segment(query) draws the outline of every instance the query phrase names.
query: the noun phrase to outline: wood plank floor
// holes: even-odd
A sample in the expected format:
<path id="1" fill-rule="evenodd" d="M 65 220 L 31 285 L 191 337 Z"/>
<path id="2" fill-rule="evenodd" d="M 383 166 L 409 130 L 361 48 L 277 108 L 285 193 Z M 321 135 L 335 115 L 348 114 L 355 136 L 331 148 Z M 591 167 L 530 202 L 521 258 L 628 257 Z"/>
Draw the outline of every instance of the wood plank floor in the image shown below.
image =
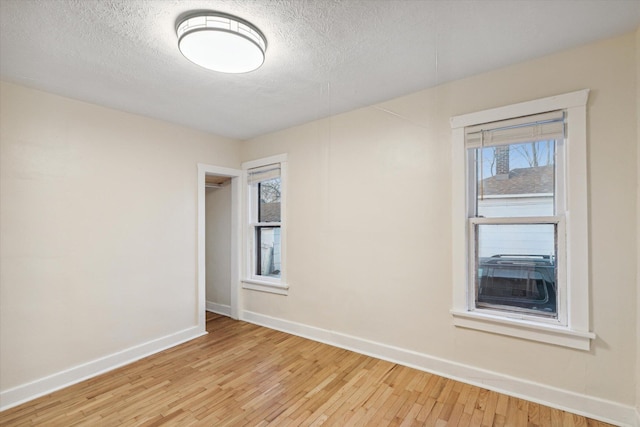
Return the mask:
<path id="1" fill-rule="evenodd" d="M 402 366 L 247 323 L 208 313 L 207 322 L 208 335 L 118 369 L 0 413 L 0 426 L 160 426 L 202 425 L 206 426 L 404 426 L 603 426 L 607 424 Z"/>

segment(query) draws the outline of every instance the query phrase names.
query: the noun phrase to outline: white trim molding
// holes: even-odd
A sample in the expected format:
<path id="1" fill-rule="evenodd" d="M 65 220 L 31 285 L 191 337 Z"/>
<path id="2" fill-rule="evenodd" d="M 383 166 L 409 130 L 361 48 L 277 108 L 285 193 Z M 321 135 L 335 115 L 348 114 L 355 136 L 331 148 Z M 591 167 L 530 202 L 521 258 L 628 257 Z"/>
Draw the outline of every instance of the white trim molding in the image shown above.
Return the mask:
<path id="1" fill-rule="evenodd" d="M 282 295 L 288 295 L 288 290 L 289 288 L 287 284 L 276 283 L 264 281 L 262 281 L 255 279 L 242 279 L 242 285 L 244 289 L 246 289 L 264 292 L 277 294 Z"/>
<path id="2" fill-rule="evenodd" d="M 470 311 L 461 311 L 451 310 L 451 313 L 454 317 L 454 324 L 459 327 L 486 331 L 502 335 L 513 336 L 526 336 L 527 339 L 582 350 L 589 350 L 591 340 L 596 338 L 594 333 L 578 331 L 571 330 L 561 326 L 528 321 L 524 319 L 511 318 L 507 319 L 503 316 L 494 316 L 489 314 Z"/>
<path id="3" fill-rule="evenodd" d="M 341 333 L 244 310 L 241 317 L 245 321 L 262 326 L 391 362 L 501 393 L 609 423 L 623 426 L 638 427 L 636 420 L 636 408 L 619 403 L 510 376 L 490 371 L 405 349 Z"/>
<path id="4" fill-rule="evenodd" d="M 212 312 L 218 314 L 226 316 L 231 317 L 231 306 L 217 303 L 209 301 L 207 301 L 206 304 L 206 311 Z"/>
<path id="5" fill-rule="evenodd" d="M 587 105 L 589 89 L 578 91 L 462 115 L 451 118 L 452 140 L 452 282 L 453 303 L 451 310 L 454 325 L 461 327 L 510 336 L 588 351 L 596 336 L 590 329 L 589 298 L 589 257 L 587 163 Z M 558 165 L 558 172 L 564 179 L 564 190 L 559 195 L 563 211 L 563 229 L 558 229 L 558 241 L 562 243 L 558 248 L 559 271 L 558 282 L 558 325 L 528 317 L 485 309 L 477 309 L 470 296 L 473 288 L 470 284 L 471 246 L 468 203 L 471 178 L 466 157 L 465 127 L 539 114 L 564 109 L 568 131 L 566 138 L 560 149 L 564 150 L 564 163 Z"/>
<path id="6" fill-rule="evenodd" d="M 230 317 L 238 319 L 239 308 L 241 304 L 241 299 L 239 287 L 241 250 L 240 235 L 242 235 L 241 226 L 242 170 L 197 163 L 197 170 L 198 178 L 197 182 L 198 188 L 197 206 L 198 210 L 198 232 L 197 253 L 198 277 L 197 281 L 198 287 L 197 299 L 198 313 L 198 322 L 202 332 L 206 330 L 205 312 L 206 308 L 206 261 L 205 257 L 206 245 L 205 231 L 206 221 L 206 207 L 205 184 L 207 175 L 231 177 L 231 221 L 230 272 Z"/>
<path id="7" fill-rule="evenodd" d="M 198 325 L 157 339 L 149 341 L 86 363 L 81 364 L 65 370 L 1 392 L 0 397 L 0 411 L 2 411 L 69 386 L 86 380 L 170 348 L 207 334 L 207 332 L 202 332 Z"/>
<path id="8" fill-rule="evenodd" d="M 469 126 L 517 117 L 532 115 L 544 112 L 577 107 L 584 107 L 587 102 L 589 94 L 589 89 L 584 89 L 578 91 L 530 101 L 523 102 L 472 113 L 451 117 L 450 122 L 452 128 L 462 128 Z"/>

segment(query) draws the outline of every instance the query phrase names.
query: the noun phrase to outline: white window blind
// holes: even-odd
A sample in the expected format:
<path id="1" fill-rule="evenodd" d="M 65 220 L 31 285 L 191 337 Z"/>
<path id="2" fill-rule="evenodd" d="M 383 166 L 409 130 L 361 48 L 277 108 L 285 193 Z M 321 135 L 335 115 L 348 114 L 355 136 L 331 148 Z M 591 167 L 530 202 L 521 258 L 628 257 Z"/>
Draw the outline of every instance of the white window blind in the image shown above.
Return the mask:
<path id="1" fill-rule="evenodd" d="M 281 169 L 280 164 L 272 164 L 250 169 L 247 172 L 247 176 L 248 184 L 252 185 L 261 182 L 266 181 L 280 177 L 280 171 Z"/>
<path id="2" fill-rule="evenodd" d="M 531 142 L 549 140 L 556 140 L 564 138 L 564 111 L 559 110 L 545 113 L 471 126 L 465 128 L 465 143 L 467 148 L 476 148 L 509 144 L 520 142 Z"/>

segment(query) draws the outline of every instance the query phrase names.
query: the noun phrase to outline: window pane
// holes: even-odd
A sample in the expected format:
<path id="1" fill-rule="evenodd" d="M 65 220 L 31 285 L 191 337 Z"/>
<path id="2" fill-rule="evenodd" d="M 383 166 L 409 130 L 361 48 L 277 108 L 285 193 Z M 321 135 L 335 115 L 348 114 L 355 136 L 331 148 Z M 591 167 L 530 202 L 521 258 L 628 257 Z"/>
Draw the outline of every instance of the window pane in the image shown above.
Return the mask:
<path id="1" fill-rule="evenodd" d="M 273 277 L 280 277 L 281 261 L 281 240 L 280 227 L 256 227 L 256 259 L 257 275 Z"/>
<path id="2" fill-rule="evenodd" d="M 495 146 L 475 149 L 476 171 L 477 217 L 521 217 L 550 216 L 554 215 L 555 175 L 555 140 Z"/>
<path id="3" fill-rule="evenodd" d="M 552 317 L 557 316 L 556 255 L 556 242 L 557 228 L 555 224 L 477 224 L 476 229 L 477 254 L 476 265 L 476 307 L 515 311 Z"/>
<path id="4" fill-rule="evenodd" d="M 258 222 L 281 222 L 281 182 L 280 178 L 275 178 L 273 179 L 258 183 L 259 204 L 258 215 Z"/>

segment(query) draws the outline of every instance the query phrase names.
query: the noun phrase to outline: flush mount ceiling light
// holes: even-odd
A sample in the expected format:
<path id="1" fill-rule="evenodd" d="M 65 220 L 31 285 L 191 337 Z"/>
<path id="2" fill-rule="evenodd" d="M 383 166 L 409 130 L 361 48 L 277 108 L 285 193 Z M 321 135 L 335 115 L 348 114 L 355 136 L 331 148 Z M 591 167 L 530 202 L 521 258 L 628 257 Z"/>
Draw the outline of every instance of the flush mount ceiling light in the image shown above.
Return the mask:
<path id="1" fill-rule="evenodd" d="M 259 29 L 248 22 L 234 16 L 215 12 L 204 12 L 197 14 L 192 14 L 178 21 L 176 28 L 179 49 L 184 56 L 193 63 L 208 69 L 225 73 L 244 73 L 252 71 L 260 67 L 264 61 L 266 48 L 266 39 Z"/>

